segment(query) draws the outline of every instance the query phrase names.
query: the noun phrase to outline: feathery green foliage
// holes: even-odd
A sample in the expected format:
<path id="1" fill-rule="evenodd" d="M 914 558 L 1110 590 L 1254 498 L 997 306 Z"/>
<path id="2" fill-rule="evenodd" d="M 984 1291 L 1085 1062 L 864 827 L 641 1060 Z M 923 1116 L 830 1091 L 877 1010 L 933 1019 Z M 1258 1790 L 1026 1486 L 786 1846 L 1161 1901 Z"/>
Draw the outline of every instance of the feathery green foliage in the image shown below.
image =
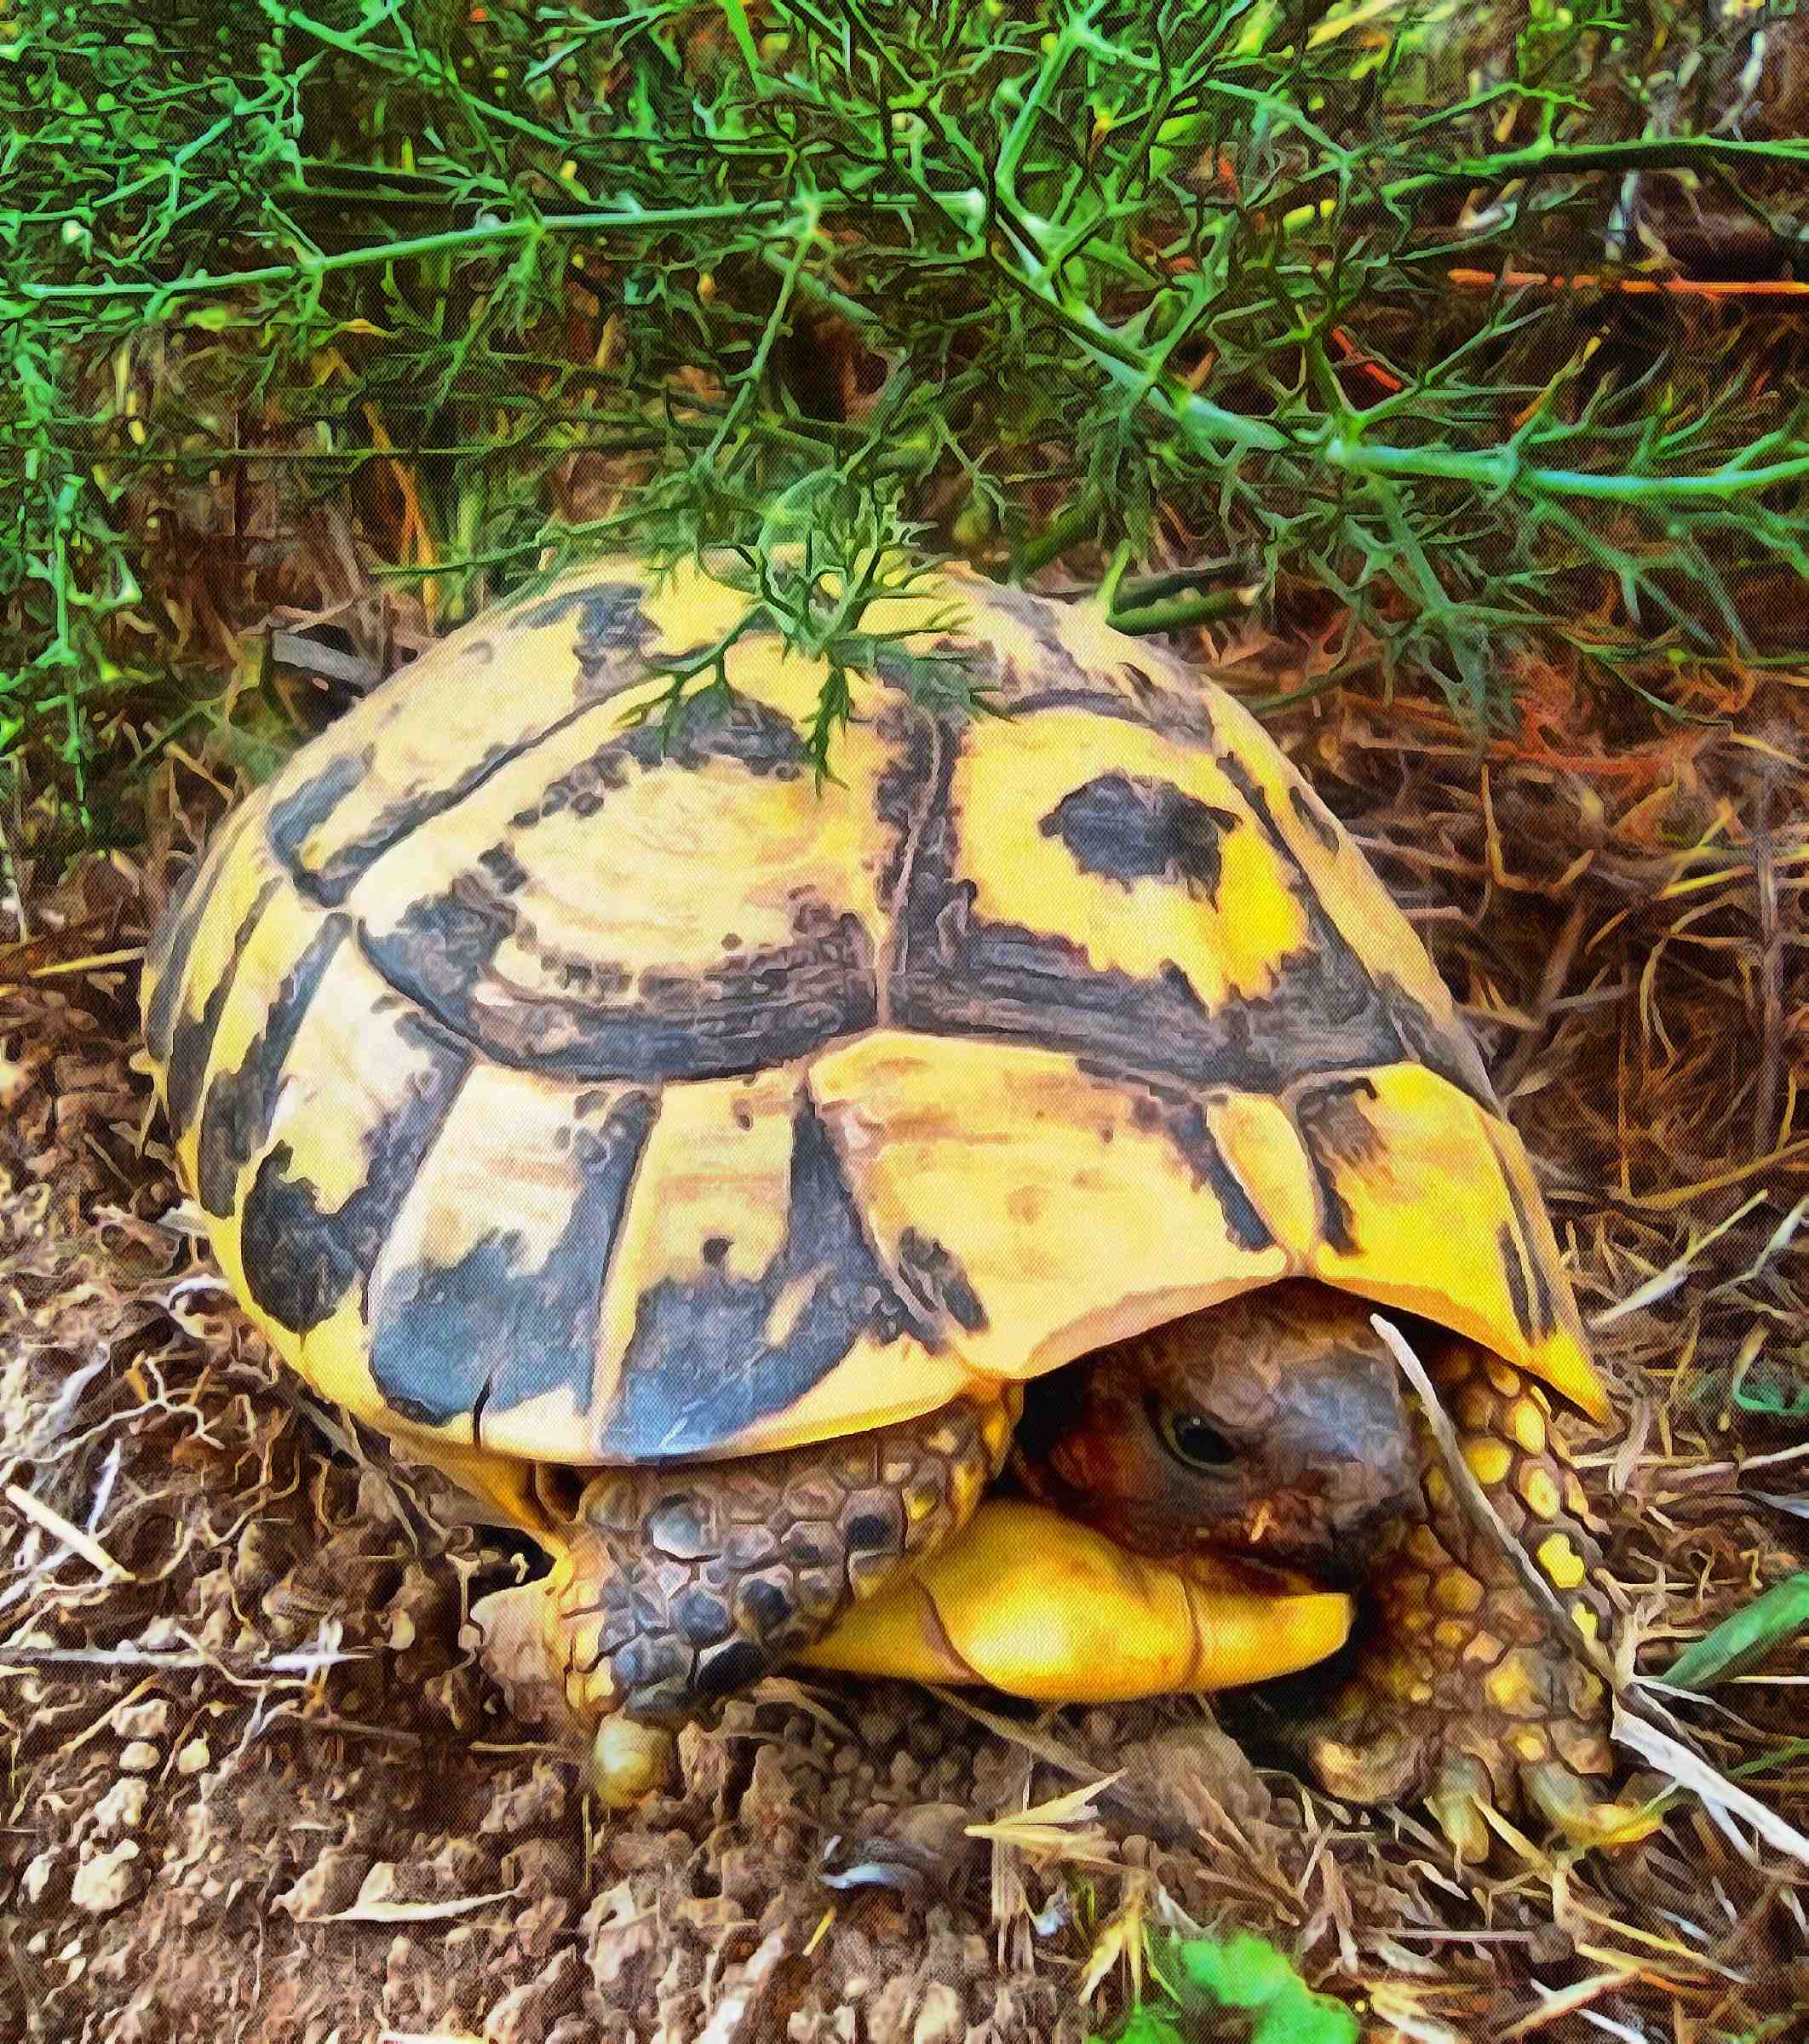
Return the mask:
<path id="1" fill-rule="evenodd" d="M 0 325 L 11 370 L 0 405 L 0 745 L 92 830 L 116 830 L 128 767 L 174 732 L 220 721 L 221 630 L 207 633 L 195 587 L 227 627 L 253 619 L 302 520 L 336 508 L 385 570 L 430 577 L 438 617 L 455 617 L 573 554 L 621 544 L 668 559 L 709 544 L 736 548 L 795 638 L 836 659 L 859 648 L 858 589 L 889 548 L 963 554 L 1019 575 L 1069 554 L 1129 629 L 1169 629 L 1315 588 L 1341 600 L 1391 663 L 1430 675 L 1479 719 L 1504 710 L 1503 645 L 1557 627 L 1602 669 L 1660 692 L 1665 661 L 1748 646 L 1757 604 L 1788 652 L 1809 637 L 1776 595 L 1809 579 L 1809 435 L 1788 373 L 1764 376 L 1740 320 L 1690 321 L 1676 300 L 1451 285 L 1450 268 L 1600 273 L 1653 259 L 1650 193 L 1720 207 L 1761 237 L 1773 271 L 1801 247 L 1809 142 L 1766 134 L 1749 86 L 1780 10 L 1526 1 L 1517 9 L 1242 0 L 17 0 L 0 21 Z M 776 578 L 770 564 L 807 535 L 816 574 Z M 825 761 L 841 709 L 830 684 L 811 742 Z"/>

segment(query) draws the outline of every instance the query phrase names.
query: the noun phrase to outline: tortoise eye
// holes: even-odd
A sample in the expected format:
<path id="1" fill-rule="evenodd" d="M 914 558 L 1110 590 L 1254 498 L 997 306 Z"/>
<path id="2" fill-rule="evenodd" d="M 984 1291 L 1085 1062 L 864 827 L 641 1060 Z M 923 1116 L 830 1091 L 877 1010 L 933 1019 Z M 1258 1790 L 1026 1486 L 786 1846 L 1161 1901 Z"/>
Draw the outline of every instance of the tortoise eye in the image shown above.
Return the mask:
<path id="1" fill-rule="evenodd" d="M 1158 1429 L 1165 1446 L 1180 1461 L 1197 1468 L 1223 1469 L 1238 1459 L 1231 1441 L 1202 1415 L 1193 1411 L 1169 1410 L 1162 1414 Z"/>

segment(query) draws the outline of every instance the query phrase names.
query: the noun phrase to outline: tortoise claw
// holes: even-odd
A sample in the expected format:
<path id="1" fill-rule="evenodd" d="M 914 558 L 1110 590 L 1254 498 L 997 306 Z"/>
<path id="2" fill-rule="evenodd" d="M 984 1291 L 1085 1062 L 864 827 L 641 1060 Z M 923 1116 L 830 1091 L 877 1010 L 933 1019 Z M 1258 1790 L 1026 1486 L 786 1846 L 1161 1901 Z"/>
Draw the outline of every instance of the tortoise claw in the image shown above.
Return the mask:
<path id="1" fill-rule="evenodd" d="M 1341 1736 L 1348 1728 L 1334 1720 L 1306 1728 L 1301 1747 L 1311 1774 L 1328 1794 L 1354 1803 L 1375 1804 L 1413 1795 L 1423 1781 L 1423 1760 L 1416 1743 L 1410 1742 L 1396 1726 L 1380 1725 L 1355 1739 Z"/>
<path id="2" fill-rule="evenodd" d="M 1559 1760 L 1550 1760 L 1521 1768 L 1520 1786 L 1525 1798 L 1568 1842 L 1580 1847 L 1628 1844 L 1651 1834 L 1662 1823 L 1662 1814 L 1650 1804 L 1634 1800 L 1610 1800 L 1597 1795 L 1590 1782 Z"/>
<path id="3" fill-rule="evenodd" d="M 608 1808 L 627 1808 L 635 1804 L 651 1790 L 665 1786 L 671 1780 L 675 1765 L 675 1743 L 673 1734 L 664 1727 L 645 1724 L 623 1714 L 606 1717 L 597 1731 L 592 1747 L 592 1783 L 600 1802 Z"/>
<path id="4" fill-rule="evenodd" d="M 1480 1864 L 1488 1857 L 1493 1834 L 1483 1810 L 1495 1808 L 1494 1787 L 1486 1766 L 1473 1754 L 1449 1754 L 1439 1766 L 1434 1783 L 1425 1800 L 1459 1864 Z"/>
<path id="5" fill-rule="evenodd" d="M 1545 1818 L 1561 1838 L 1578 1847 L 1626 1844 L 1651 1834 L 1659 1820 L 1634 1794 L 1613 1800 L 1608 1691 L 1590 1643 L 1600 1638 L 1610 1611 L 1590 1572 L 1599 1561 L 1586 1496 L 1554 1432 L 1544 1394 L 1501 1360 L 1456 1343 L 1444 1352 L 1433 1381 L 1453 1410 L 1462 1457 L 1497 1523 L 1490 1532 L 1460 1504 L 1422 1413 L 1424 1516 L 1416 1519 L 1370 1582 L 1371 1622 L 1355 1653 L 1352 1672 L 1305 1743 L 1312 1770 L 1331 1792 L 1362 1800 L 1423 1797 L 1462 1863 L 1479 1863 L 1526 1811 Z M 1533 1558 L 1564 1608 L 1550 1616 L 1532 1599 L 1500 1540 L 1503 1534 Z M 1560 1637 L 1564 1624 L 1575 1625 L 1579 1639 Z"/>

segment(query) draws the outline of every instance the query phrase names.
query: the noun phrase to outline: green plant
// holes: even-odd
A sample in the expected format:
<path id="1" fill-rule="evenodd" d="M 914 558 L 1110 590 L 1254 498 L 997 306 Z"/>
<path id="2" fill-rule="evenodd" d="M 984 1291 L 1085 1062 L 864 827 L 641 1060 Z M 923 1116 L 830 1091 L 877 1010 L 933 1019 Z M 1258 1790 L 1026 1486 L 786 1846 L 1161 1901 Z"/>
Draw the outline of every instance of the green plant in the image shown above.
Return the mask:
<path id="1" fill-rule="evenodd" d="M 1253 2044 L 1356 2044 L 1359 2029 L 1355 2017 L 1342 2004 L 1310 1991 L 1289 1959 L 1261 1937 L 1242 1932 L 1226 1939 L 1203 1938 L 1175 1938 L 1151 1948 L 1150 1964 L 1163 1992 L 1159 1999 L 1140 2001 L 1115 2032 L 1110 2044 L 1198 2044 L 1201 2039 L 1237 2036 Z M 1226 2027 L 1227 2016 L 1238 2024 L 1235 2031 Z"/>
<path id="2" fill-rule="evenodd" d="M 758 562 L 810 531 L 824 573 L 858 583 L 876 535 L 1024 572 L 1069 554 L 1131 629 L 1157 629 L 1329 592 L 1391 666 L 1430 675 L 1479 719 L 1508 709 L 1502 646 L 1558 622 L 1594 667 L 1662 699 L 1672 662 L 1749 647 L 1758 607 L 1791 651 L 1809 632 L 1776 590 L 1809 577 L 1809 435 L 1743 324 L 1690 324 L 1680 301 L 1451 284 L 1450 267 L 1603 270 L 1633 178 L 1689 187 L 1760 223 L 1780 263 L 1797 247 L 1809 142 L 1733 134 L 1724 101 L 1750 54 L 1751 23 L 1614 1 L 1503 10 L 1223 0 L 266 0 L 235 10 L 175 0 L 17 0 L 0 33 L 0 324 L 12 370 L 0 403 L 0 747 L 92 832 L 128 830 L 129 766 L 196 719 L 219 721 L 218 646 L 193 622 L 254 618 L 307 506 L 336 506 L 386 571 L 416 580 L 446 618 L 572 553 L 620 543 L 663 555 L 723 544 Z M 826 696 L 815 741 L 826 758 L 838 706 Z M 600 509 L 571 479 L 606 479 Z"/>

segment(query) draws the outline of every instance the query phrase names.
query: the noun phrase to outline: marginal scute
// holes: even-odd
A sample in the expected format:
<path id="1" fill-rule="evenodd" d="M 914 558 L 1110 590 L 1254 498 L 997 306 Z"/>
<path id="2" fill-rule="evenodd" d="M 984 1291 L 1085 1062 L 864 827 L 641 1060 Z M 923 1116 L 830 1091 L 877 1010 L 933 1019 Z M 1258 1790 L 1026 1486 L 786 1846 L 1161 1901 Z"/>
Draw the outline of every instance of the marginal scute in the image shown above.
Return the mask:
<path id="1" fill-rule="evenodd" d="M 374 755 L 372 747 L 341 753 L 272 801 L 267 823 L 268 838 L 279 859 L 292 875 L 305 878 L 313 871 L 307 855 L 308 843 L 317 831 L 328 824 L 346 798 L 359 787 L 370 773 Z"/>
<path id="2" fill-rule="evenodd" d="M 296 1036 L 347 929 L 341 917 L 324 921 L 278 988 L 264 1019 L 236 1064 L 215 1070 L 207 1087 L 197 1142 L 196 1190 L 208 1214 L 223 1219 L 236 1211 L 240 1172 L 268 1139 L 278 1092 Z M 233 979 L 223 977 L 217 985 L 229 990 Z M 259 914 L 269 899 L 261 894 Z"/>
<path id="3" fill-rule="evenodd" d="M 560 1442 L 588 1415 L 594 1398 L 601 1295 L 622 1215 L 658 1103 L 646 1091 L 628 1089 L 580 1117 L 567 1090 L 504 1070 L 476 1069 L 428 1164 L 399 1212 L 372 1281 L 370 1306 L 372 1376 L 390 1404 L 419 1422 L 439 1426 L 463 1411 L 474 1412 L 480 1444 L 557 1453 Z"/>
<path id="4" fill-rule="evenodd" d="M 811 1099 L 783 1070 L 749 1082 L 711 1081 L 669 1091 L 641 1161 L 625 1232 L 612 1266 L 602 1322 L 600 1383 L 612 1387 L 594 1437 L 598 1457 L 617 1461 L 762 1444 L 761 1423 L 795 1415 L 855 1352 L 900 1383 L 902 1399 L 910 1399 L 920 1358 L 940 1346 L 951 1317 L 946 1302 L 911 1293 L 876 1254 L 842 1167 Z"/>
<path id="5" fill-rule="evenodd" d="M 370 1275 L 399 1208 L 469 1066 L 469 1052 L 411 1016 L 399 1024 L 397 1036 L 420 1056 L 392 1111 L 361 1133 L 364 1171 L 359 1188 L 339 1205 L 326 1205 L 290 1141 L 279 1139 L 262 1159 L 244 1203 L 238 1233 L 247 1287 L 256 1305 L 279 1325 L 304 1335 L 327 1318 L 347 1292 Z"/>
<path id="6" fill-rule="evenodd" d="M 178 1013 L 169 1034 L 167 1088 L 171 1119 L 184 1125 L 192 1119 L 202 1096 L 216 1032 L 243 956 L 255 930 L 280 881 L 273 876 L 260 889 L 234 933 L 228 954 L 206 990 L 199 1015 Z"/>
<path id="7" fill-rule="evenodd" d="M 176 890 L 149 947 L 144 1019 L 147 1049 L 155 1063 L 164 1069 L 162 1082 L 167 1099 L 173 1087 L 169 1072 L 175 1032 L 183 1017 L 204 1007 L 212 985 L 223 971 L 227 956 L 238 950 L 238 923 L 272 870 L 255 830 L 248 830 L 246 813 L 241 810 L 229 818 L 188 883 Z M 172 1122 L 181 1134 L 185 1119 L 172 1113 Z M 248 854 L 240 857 L 241 840 L 251 839 Z"/>

